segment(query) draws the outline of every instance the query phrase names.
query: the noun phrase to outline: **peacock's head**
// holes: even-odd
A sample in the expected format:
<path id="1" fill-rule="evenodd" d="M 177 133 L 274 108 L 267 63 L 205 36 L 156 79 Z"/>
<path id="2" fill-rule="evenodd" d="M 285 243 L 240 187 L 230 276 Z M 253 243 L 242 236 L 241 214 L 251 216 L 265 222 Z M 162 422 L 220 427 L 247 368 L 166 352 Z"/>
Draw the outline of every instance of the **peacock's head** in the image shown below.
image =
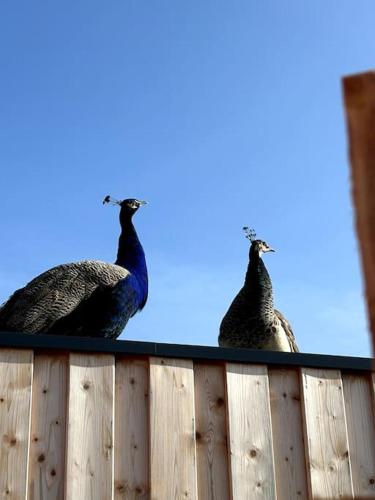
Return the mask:
<path id="1" fill-rule="evenodd" d="M 268 245 L 268 243 L 262 240 L 258 239 L 256 239 L 256 234 L 254 230 L 250 229 L 246 226 L 242 228 L 245 232 L 246 237 L 251 243 L 250 251 L 250 255 L 255 254 L 257 254 L 260 258 L 264 253 L 271 252 L 276 252 L 273 248 Z"/>
<path id="2" fill-rule="evenodd" d="M 120 221 L 131 218 L 138 209 L 142 206 L 147 204 L 148 202 L 132 198 L 121 200 L 117 200 L 112 198 L 112 197 L 108 195 L 103 199 L 103 204 L 108 203 L 114 205 L 118 205 L 121 207 L 120 216 Z"/>

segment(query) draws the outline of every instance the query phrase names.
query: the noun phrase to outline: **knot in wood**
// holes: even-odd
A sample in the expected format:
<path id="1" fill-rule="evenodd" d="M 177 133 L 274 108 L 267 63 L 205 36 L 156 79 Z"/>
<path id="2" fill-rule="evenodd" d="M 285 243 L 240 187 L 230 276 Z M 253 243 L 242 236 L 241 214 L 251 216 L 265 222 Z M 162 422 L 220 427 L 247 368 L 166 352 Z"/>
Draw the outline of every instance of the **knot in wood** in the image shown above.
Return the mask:
<path id="1" fill-rule="evenodd" d="M 374 478 L 370 478 L 369 480 L 369 484 L 373 485 L 375 483 L 375 479 Z"/>
<path id="2" fill-rule="evenodd" d="M 125 489 L 125 484 L 121 483 L 120 483 L 116 485 L 116 490 L 120 493 L 121 493 L 125 492 L 126 488 Z"/>
<path id="3" fill-rule="evenodd" d="M 84 381 L 83 384 L 83 388 L 84 390 L 88 390 L 90 387 L 90 382 L 88 381 Z"/>
<path id="4" fill-rule="evenodd" d="M 257 453 L 255 449 L 251 449 L 250 452 L 250 456 L 254 458 L 257 454 Z"/>
<path id="5" fill-rule="evenodd" d="M 224 404 L 224 399 L 222 397 L 218 397 L 216 403 L 218 407 L 222 407 Z"/>
<path id="6" fill-rule="evenodd" d="M 37 459 L 39 463 L 41 463 L 45 461 L 45 456 L 44 454 L 40 454 L 38 457 L 38 459 Z"/>

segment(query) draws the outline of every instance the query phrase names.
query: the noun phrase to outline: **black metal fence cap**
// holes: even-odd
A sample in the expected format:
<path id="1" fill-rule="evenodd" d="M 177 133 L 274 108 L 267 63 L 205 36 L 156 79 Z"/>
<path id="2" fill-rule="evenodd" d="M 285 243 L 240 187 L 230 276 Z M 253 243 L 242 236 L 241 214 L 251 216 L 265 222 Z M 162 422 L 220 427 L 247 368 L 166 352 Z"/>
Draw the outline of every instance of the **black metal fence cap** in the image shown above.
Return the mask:
<path id="1" fill-rule="evenodd" d="M 128 355 L 139 355 L 191 359 L 197 361 L 211 361 L 247 363 L 256 363 L 289 367 L 306 367 L 361 371 L 370 371 L 374 369 L 373 359 L 369 358 L 300 353 L 226 348 L 217 347 L 173 344 L 122 340 L 114 340 L 91 337 L 76 337 L 45 335 L 35 335 L 11 332 L 0 332 L 0 347 L 58 350 L 119 354 Z"/>

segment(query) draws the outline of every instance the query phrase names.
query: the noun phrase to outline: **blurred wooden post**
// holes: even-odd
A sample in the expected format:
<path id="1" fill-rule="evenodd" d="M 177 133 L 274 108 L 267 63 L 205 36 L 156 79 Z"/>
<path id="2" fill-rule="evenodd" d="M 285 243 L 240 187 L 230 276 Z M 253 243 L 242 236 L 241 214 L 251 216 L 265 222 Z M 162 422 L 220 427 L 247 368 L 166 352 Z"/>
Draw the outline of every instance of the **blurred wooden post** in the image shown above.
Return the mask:
<path id="1" fill-rule="evenodd" d="M 375 72 L 369 72 L 343 78 L 343 85 L 345 106 L 346 110 L 350 160 L 351 164 L 353 197 L 356 215 L 356 227 L 359 238 L 365 282 L 368 310 L 368 314 L 372 337 L 373 352 L 375 352 Z"/>

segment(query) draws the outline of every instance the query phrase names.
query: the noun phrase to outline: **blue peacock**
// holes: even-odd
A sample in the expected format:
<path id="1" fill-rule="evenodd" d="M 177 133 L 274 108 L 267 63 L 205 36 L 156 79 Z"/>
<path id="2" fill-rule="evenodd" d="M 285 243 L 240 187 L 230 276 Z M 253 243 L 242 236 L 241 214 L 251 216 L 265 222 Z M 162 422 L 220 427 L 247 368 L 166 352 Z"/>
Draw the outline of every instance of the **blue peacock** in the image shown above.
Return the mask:
<path id="1" fill-rule="evenodd" d="M 14 292 L 11 296 L 0 308 L 0 330 L 36 334 L 41 333 L 63 335 L 117 338 L 122 332 L 130 318 L 143 309 L 147 301 L 148 293 L 148 275 L 145 254 L 132 221 L 133 215 L 147 202 L 132 198 L 120 201 L 106 196 L 103 202 L 120 206 L 120 219 L 121 231 L 116 262 L 112 264 L 94 260 L 88 260 L 56 266 L 35 278 L 24 287 Z"/>

